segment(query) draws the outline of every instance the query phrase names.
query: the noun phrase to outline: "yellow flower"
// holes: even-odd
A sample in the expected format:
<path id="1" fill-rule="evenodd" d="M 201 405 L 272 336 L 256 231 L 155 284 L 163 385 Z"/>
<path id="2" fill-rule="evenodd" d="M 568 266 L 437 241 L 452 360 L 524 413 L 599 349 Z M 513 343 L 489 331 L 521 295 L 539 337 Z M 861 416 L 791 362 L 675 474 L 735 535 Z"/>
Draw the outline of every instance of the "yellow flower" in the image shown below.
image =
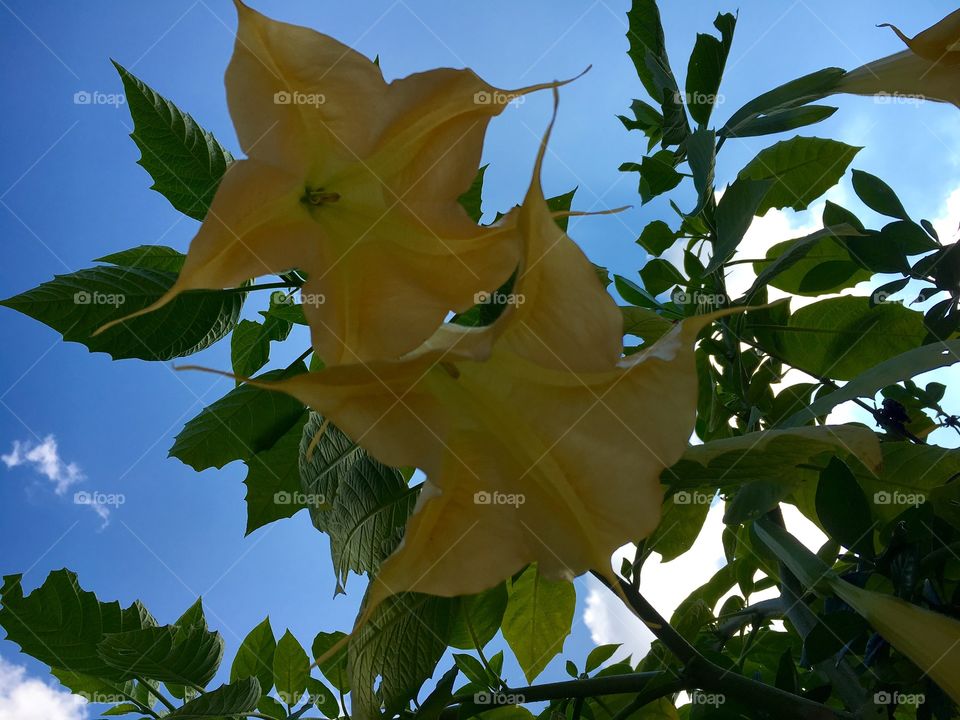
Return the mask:
<path id="1" fill-rule="evenodd" d="M 185 290 L 235 287 L 252 278 L 296 268 L 305 271 L 304 310 L 311 327 L 314 347 L 327 364 L 397 357 L 416 348 L 433 333 L 451 310 L 464 311 L 473 305 L 475 293 L 499 287 L 516 268 L 520 251 L 517 235 L 504 228 L 481 228 L 471 221 L 457 201 L 476 175 L 487 124 L 511 99 L 555 83 L 501 92 L 469 70 L 436 69 L 386 83 L 377 65 L 336 40 L 306 28 L 273 21 L 237 1 L 239 23 L 233 56 L 226 73 L 227 100 L 241 146 L 248 159 L 232 163 L 225 175 L 174 287 L 157 302 L 137 315 L 157 309 Z"/>
<path id="2" fill-rule="evenodd" d="M 841 78 L 835 91 L 856 94 L 917 98 L 951 103 L 960 107 L 960 10 L 953 12 L 935 25 L 910 39 L 897 26 L 887 25 L 908 45 L 908 50 L 874 61 L 848 73 Z"/>
<path id="3" fill-rule="evenodd" d="M 646 351 L 622 359 L 622 318 L 585 256 L 554 222 L 540 187 L 540 170 L 546 145 L 545 137 L 525 202 L 504 220 L 524 237 L 524 254 L 506 312 L 486 329 L 445 325 L 422 347 L 400 360 L 339 366 L 266 385 L 294 395 L 330 419 L 378 459 L 393 466 L 419 466 L 428 476 L 400 547 L 383 564 L 370 589 L 364 618 L 384 597 L 407 590 L 452 597 L 483 591 L 534 561 L 546 577 L 571 577 L 593 568 L 609 573 L 611 553 L 624 544 L 647 536 L 658 525 L 662 496 L 659 474 L 682 456 L 694 425 L 697 390 L 694 350 L 696 335 L 711 318 L 685 320 Z"/>

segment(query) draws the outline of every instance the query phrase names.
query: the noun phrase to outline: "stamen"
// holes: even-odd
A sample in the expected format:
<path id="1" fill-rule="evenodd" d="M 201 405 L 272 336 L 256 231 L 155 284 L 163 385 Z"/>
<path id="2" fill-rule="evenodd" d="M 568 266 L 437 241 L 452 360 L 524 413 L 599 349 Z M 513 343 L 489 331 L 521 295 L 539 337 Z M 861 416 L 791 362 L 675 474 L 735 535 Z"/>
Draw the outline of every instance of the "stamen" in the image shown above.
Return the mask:
<path id="1" fill-rule="evenodd" d="M 313 206 L 318 207 L 328 203 L 336 202 L 341 198 L 340 194 L 335 192 L 330 192 L 321 187 L 313 189 L 307 187 L 305 194 L 301 201 Z"/>

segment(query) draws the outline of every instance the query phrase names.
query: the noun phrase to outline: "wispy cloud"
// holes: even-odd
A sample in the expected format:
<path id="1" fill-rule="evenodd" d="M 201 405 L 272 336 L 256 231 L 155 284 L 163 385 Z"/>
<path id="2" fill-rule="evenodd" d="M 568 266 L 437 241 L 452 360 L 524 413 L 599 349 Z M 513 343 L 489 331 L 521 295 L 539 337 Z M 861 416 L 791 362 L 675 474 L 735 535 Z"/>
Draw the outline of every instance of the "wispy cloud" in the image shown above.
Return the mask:
<path id="1" fill-rule="evenodd" d="M 86 703 L 84 699 L 34 678 L 27 677 L 25 668 L 8 662 L 0 656 L 0 720 L 85 720 L 89 717 Z"/>
<path id="2" fill-rule="evenodd" d="M 23 442 L 14 441 L 12 450 L 9 454 L 0 456 L 8 469 L 25 465 L 32 465 L 36 472 L 46 477 L 54 486 L 56 494 L 64 495 L 71 486 L 82 481 L 86 478 L 75 463 L 65 463 L 60 457 L 56 441 L 53 435 L 49 435 L 39 444 L 34 444 L 28 441 Z"/>
<path id="3" fill-rule="evenodd" d="M 75 462 L 66 462 L 61 458 L 55 437 L 49 434 L 39 444 L 28 441 L 14 441 L 11 452 L 0 457 L 8 469 L 23 467 L 31 468 L 51 484 L 56 495 L 65 496 L 71 487 L 86 480 L 86 476 Z M 75 504 L 88 506 L 102 521 L 101 529 L 109 524 L 110 510 L 108 504 L 120 504 L 114 500 L 123 496 L 93 492 L 79 491 L 74 494 L 73 499 Z"/>

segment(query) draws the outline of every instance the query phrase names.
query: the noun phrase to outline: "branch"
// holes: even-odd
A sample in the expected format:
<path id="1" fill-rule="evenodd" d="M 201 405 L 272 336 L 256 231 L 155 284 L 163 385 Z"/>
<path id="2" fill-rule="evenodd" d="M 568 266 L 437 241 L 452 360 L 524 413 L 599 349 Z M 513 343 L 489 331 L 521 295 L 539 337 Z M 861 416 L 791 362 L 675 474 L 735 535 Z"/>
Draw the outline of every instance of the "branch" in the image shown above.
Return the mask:
<path id="1" fill-rule="evenodd" d="M 714 692 L 737 699 L 747 706 L 758 707 L 776 718 L 790 718 L 794 720 L 829 720 L 833 719 L 854 720 L 854 716 L 848 713 L 723 669 L 706 659 L 684 638 L 626 581 L 619 579 L 619 594 L 626 599 L 634 613 L 649 627 L 654 634 L 684 665 L 682 678 L 687 689 L 697 689 Z M 593 575 L 610 588 L 609 583 L 598 572 Z"/>
<path id="2" fill-rule="evenodd" d="M 718 637 L 720 649 L 730 639 L 747 625 L 756 625 L 766 620 L 780 617 L 787 611 L 787 606 L 782 597 L 778 597 L 757 602 L 733 614 L 718 626 L 716 633 Z"/>

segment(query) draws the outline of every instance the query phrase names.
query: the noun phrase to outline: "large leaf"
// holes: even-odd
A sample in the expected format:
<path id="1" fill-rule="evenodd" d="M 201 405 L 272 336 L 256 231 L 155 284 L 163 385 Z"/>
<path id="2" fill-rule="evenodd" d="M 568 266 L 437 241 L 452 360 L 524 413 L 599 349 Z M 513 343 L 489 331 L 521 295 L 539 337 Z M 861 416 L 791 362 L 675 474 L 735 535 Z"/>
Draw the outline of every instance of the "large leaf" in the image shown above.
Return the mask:
<path id="1" fill-rule="evenodd" d="M 216 140 L 211 134 L 199 126 L 192 118 L 118 64 L 114 63 L 121 77 L 134 125 L 131 136 L 142 153 L 139 163 L 150 174 L 154 181 L 152 188 L 167 198 L 176 209 L 193 218 L 203 220 L 223 175 L 233 158 Z"/>
<path id="2" fill-rule="evenodd" d="M 662 472 L 661 479 L 676 491 L 733 487 L 745 482 L 768 481 L 789 486 L 816 479 L 820 469 L 826 465 L 826 458 L 834 454 L 856 460 L 850 465 L 864 467 L 869 472 L 876 472 L 883 462 L 876 434 L 864 427 L 853 425 L 837 425 L 799 428 L 792 430 L 771 430 L 718 440 L 690 447 L 679 461 Z M 689 491 L 682 501 L 689 505 L 691 495 Z"/>
<path id="3" fill-rule="evenodd" d="M 108 322 L 127 315 L 153 303 L 172 286 L 176 278 L 176 273 L 138 267 L 100 266 L 63 275 L 19 295 L 4 300 L 0 303 L 42 322 L 61 333 L 66 341 L 81 343 L 92 352 L 106 352 L 114 359 L 136 358 L 148 360 L 167 360 L 192 354 L 212 345 L 232 330 L 238 320 L 244 293 L 221 291 L 187 292 L 157 311 L 122 323 L 94 336 L 94 332 Z"/>
<path id="4" fill-rule="evenodd" d="M 871 306 L 868 297 L 838 297 L 820 301 L 802 308 L 793 314 L 785 326 L 755 326 L 760 329 L 771 328 L 775 347 L 770 348 L 779 358 L 801 370 L 817 376 L 841 380 L 850 380 L 877 364 L 920 346 L 927 335 L 921 314 L 894 303 Z"/>
<path id="5" fill-rule="evenodd" d="M 99 643 L 98 652 L 104 661 L 131 677 L 140 676 L 163 682 L 204 687 L 214 677 L 223 655 L 224 643 L 220 634 L 195 626 L 183 628 L 175 626 L 162 626 L 109 634 Z"/>
<path id="6" fill-rule="evenodd" d="M 305 412 L 271 448 L 261 451 L 247 460 L 248 471 L 244 482 L 247 488 L 246 500 L 247 516 L 246 535 L 273 521 L 290 517 L 305 507 L 321 505 L 325 499 L 321 497 L 309 497 L 301 491 L 299 467 L 299 447 L 307 417 Z M 261 679 L 261 686 L 267 686 Z"/>
<path id="7" fill-rule="evenodd" d="M 276 647 L 273 660 L 273 673 L 278 695 L 283 703 L 289 706 L 296 705 L 306 690 L 310 667 L 310 662 L 306 652 L 288 629 L 281 638 Z"/>
<path id="8" fill-rule="evenodd" d="M 265 693 L 270 691 L 274 684 L 273 663 L 277 645 L 270 622 L 268 617 L 248 633 L 238 649 L 232 664 L 230 672 L 230 683 L 249 677 L 257 678 L 261 691 Z"/>
<path id="9" fill-rule="evenodd" d="M 220 687 L 197 698 L 166 715 L 165 718 L 180 720 L 220 720 L 226 718 L 245 717 L 256 709 L 262 693 L 257 678 L 249 677 Z"/>
<path id="10" fill-rule="evenodd" d="M 508 592 L 505 582 L 478 594 L 461 597 L 459 609 L 452 622 L 448 643 L 452 647 L 463 649 L 481 649 L 499 632 L 508 600 Z"/>
<path id="11" fill-rule="evenodd" d="M 762 215 L 772 208 L 803 210 L 837 183 L 861 148 L 852 146 L 836 141 L 812 137 L 796 137 L 778 143 L 760 152 L 739 174 L 739 178 L 773 181 L 773 184 L 757 210 L 757 214 Z"/>
<path id="12" fill-rule="evenodd" d="M 759 210 L 774 181 L 765 179 L 755 180 L 741 178 L 729 185 L 717 205 L 716 216 L 717 234 L 712 256 L 704 273 L 712 273 L 721 267 L 732 258 Z"/>
<path id="13" fill-rule="evenodd" d="M 142 245 L 95 259 L 99 262 L 124 267 L 137 267 L 143 269 L 174 273 L 179 273 L 182 268 L 186 258 L 184 254 L 170 247 L 159 245 Z"/>
<path id="14" fill-rule="evenodd" d="M 698 34 L 689 62 L 686 80 L 687 106 L 691 117 L 703 127 L 707 125 L 718 95 L 721 80 L 733 38 L 736 21 L 734 14 L 719 14 L 713 23 L 722 35 L 719 39 L 709 34 Z"/>
<path id="15" fill-rule="evenodd" d="M 327 425 L 311 456 L 307 453 L 314 438 L 324 425 L 324 418 L 314 412 L 304 428 L 300 449 L 300 478 L 302 491 L 307 495 L 325 499 L 323 503 L 310 508 L 312 520 L 316 528 L 329 534 L 332 558 L 338 583 L 344 584 L 349 572 L 374 572 L 399 543 L 403 533 L 403 529 L 416 501 L 416 491 L 408 486 L 400 472 L 376 461 L 331 423 Z"/>
<path id="16" fill-rule="evenodd" d="M 778 426 L 786 428 L 800 426 L 812 418 L 825 415 L 841 403 L 858 398 L 873 398 L 879 391 L 888 386 L 911 378 L 922 373 L 955 364 L 960 356 L 960 340 L 949 340 L 912 349 L 875 365 L 838 389 L 819 397 L 809 406 L 797 412 L 781 422 Z"/>
<path id="17" fill-rule="evenodd" d="M 564 640 L 570 632 L 576 603 L 576 594 L 572 583 L 564 580 L 554 581 L 543 578 L 536 567 L 531 565 L 515 580 L 509 584 L 509 598 L 502 625 L 503 635 L 513 651 L 528 681 L 532 682 L 555 656 L 562 651 Z"/>
<path id="18" fill-rule="evenodd" d="M 374 711 L 382 701 L 387 717 L 392 716 L 416 696 L 421 686 L 432 674 L 447 645 L 450 624 L 457 599 L 414 593 L 402 593 L 388 597 L 379 605 L 369 620 L 356 630 L 349 644 L 348 659 L 355 716 L 371 717 L 380 716 Z M 381 680 L 378 688 L 379 702 L 374 694 L 374 684 L 378 676 Z"/>
<path id="19" fill-rule="evenodd" d="M 303 412 L 303 405 L 286 394 L 265 390 L 248 385 L 241 385 L 207 407 L 202 412 L 187 423 L 176 437 L 168 455 L 177 458 L 198 471 L 213 467 L 219 468 L 234 460 L 248 460 L 258 453 L 271 448 L 300 418 Z M 301 361 L 290 369 L 273 371 L 263 374 L 259 379 L 270 380 L 305 371 L 306 367 Z"/>
<path id="20" fill-rule="evenodd" d="M 127 673 L 105 662 L 96 649 L 107 634 L 138 630 L 155 623 L 139 602 L 123 610 L 117 602 L 100 603 L 92 592 L 83 591 L 74 574 L 64 569 L 50 573 L 42 585 L 27 596 L 23 595 L 20 575 L 5 576 L 0 596 L 0 624 L 6 632 L 6 639 L 19 645 L 24 653 L 52 667 L 73 673 L 120 682 L 128 677 Z"/>
<path id="21" fill-rule="evenodd" d="M 347 662 L 347 647 L 345 646 L 318 665 L 319 669 L 331 684 L 344 694 L 350 690 Z M 311 649 L 313 657 L 315 661 L 324 656 L 328 651 L 345 637 L 345 633 L 339 631 L 318 633 L 313 642 Z"/>

